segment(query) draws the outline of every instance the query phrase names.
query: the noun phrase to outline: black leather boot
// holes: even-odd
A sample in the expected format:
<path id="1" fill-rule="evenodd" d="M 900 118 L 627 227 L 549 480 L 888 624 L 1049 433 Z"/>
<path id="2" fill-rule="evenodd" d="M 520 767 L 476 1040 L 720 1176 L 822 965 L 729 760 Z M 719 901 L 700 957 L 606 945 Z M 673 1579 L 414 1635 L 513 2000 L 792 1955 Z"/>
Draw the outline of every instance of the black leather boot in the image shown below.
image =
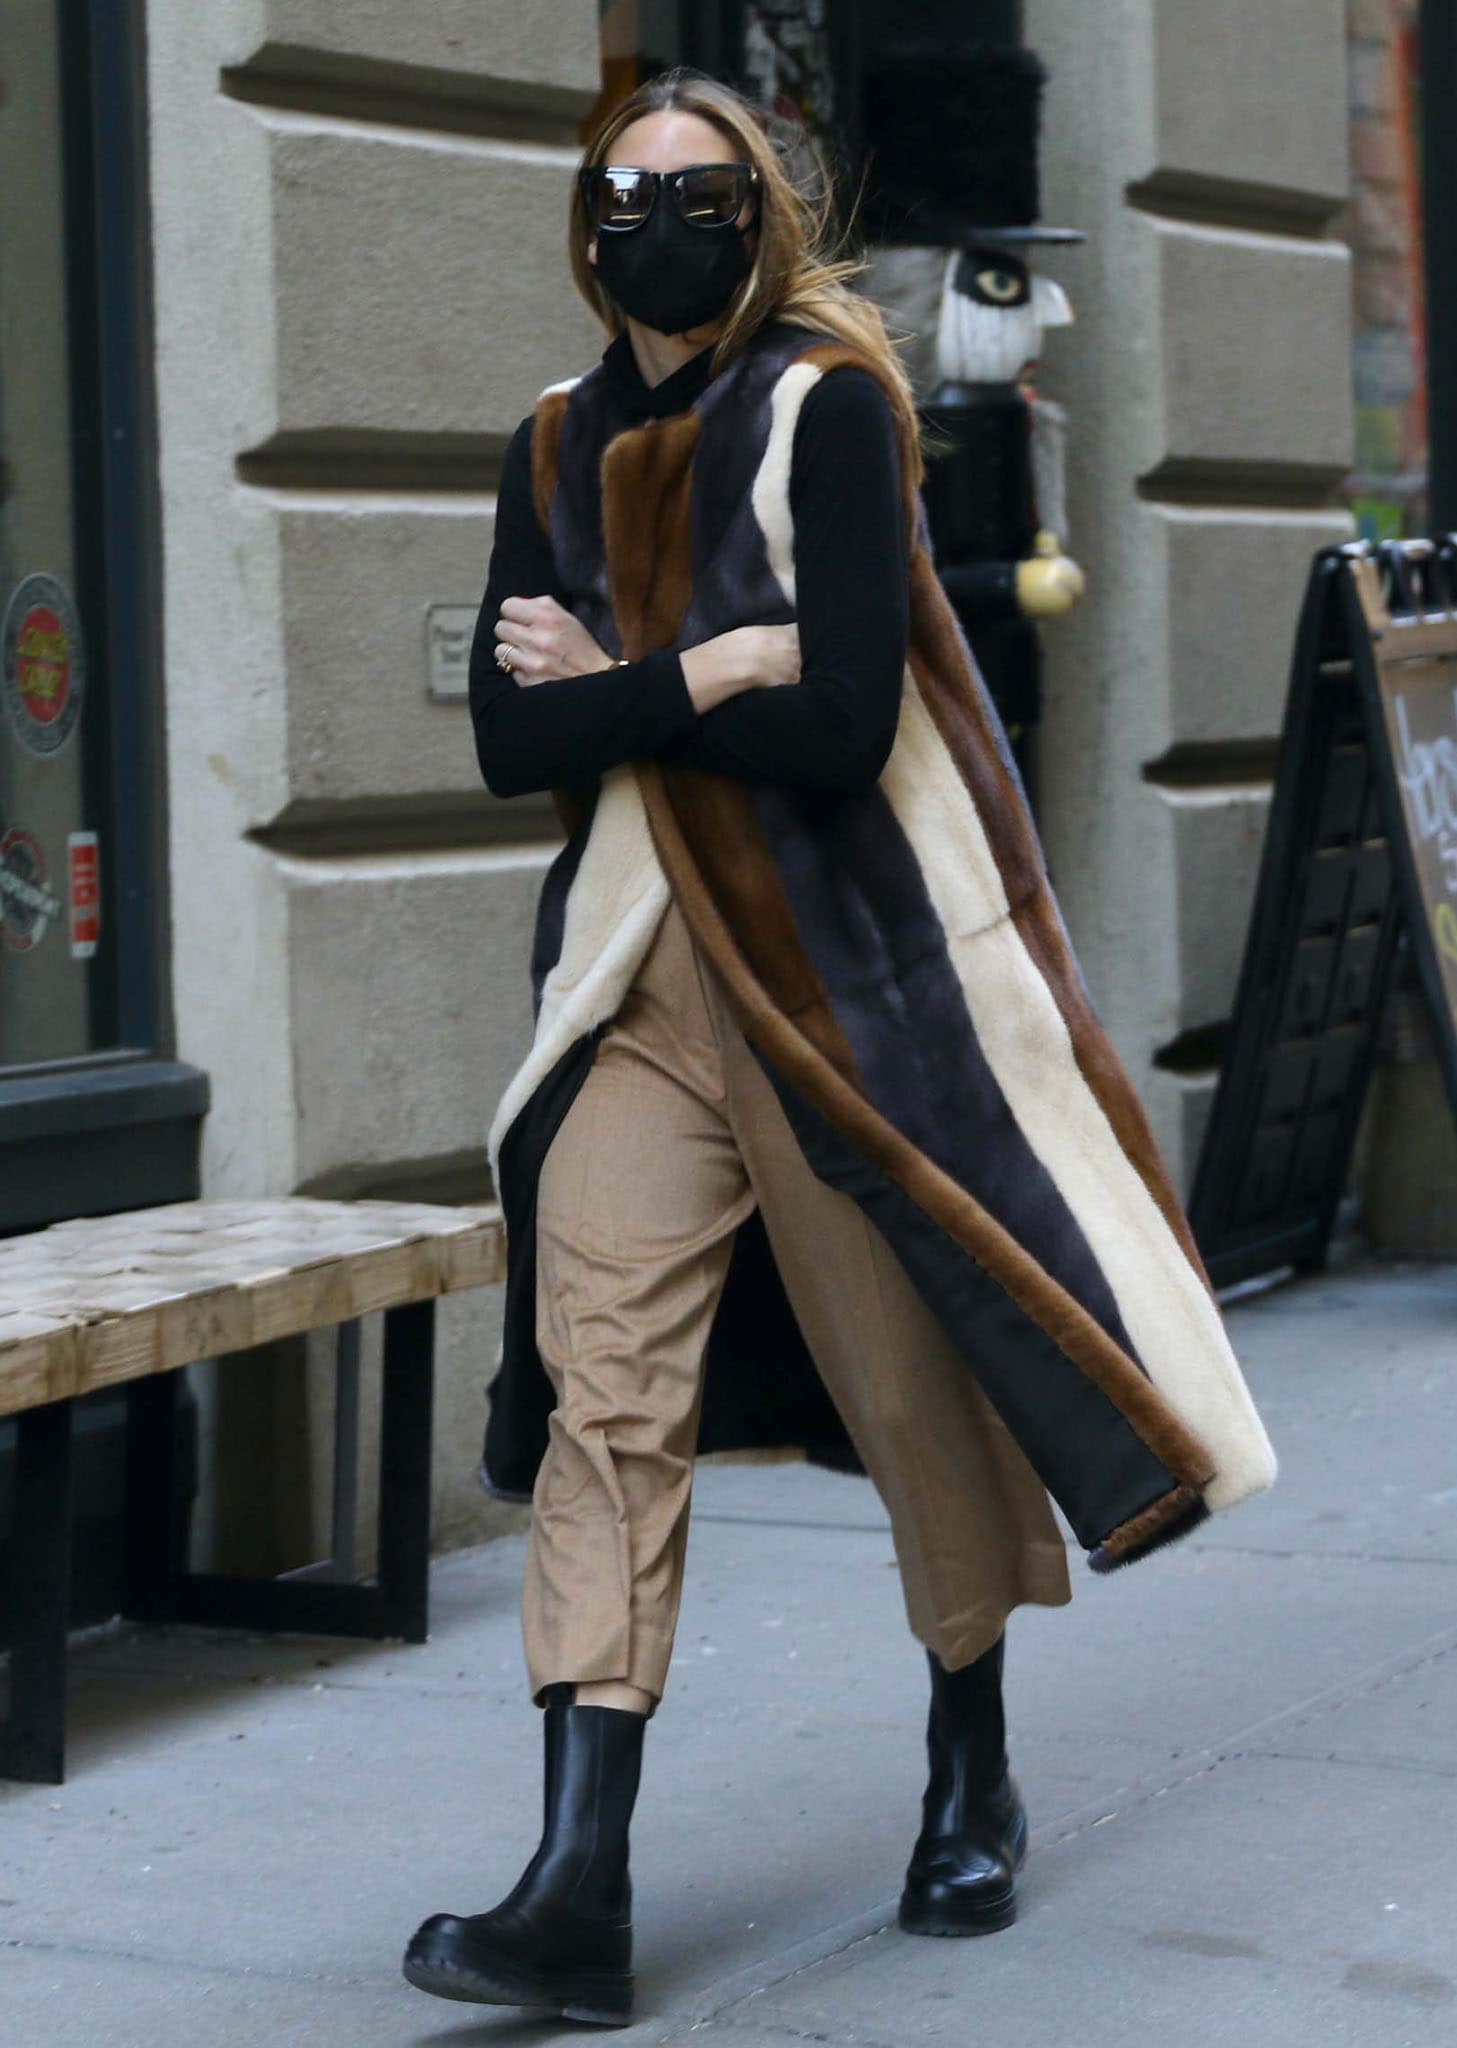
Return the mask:
<path id="1" fill-rule="evenodd" d="M 628 1831 L 639 1780 L 645 1716 L 617 1709 L 571 1704 L 571 1687 L 552 1687 L 545 1711 L 545 1822 L 541 1844 L 511 1894 L 491 1911 L 466 1918 L 442 1913 L 426 1920 L 409 1943 L 402 1968 L 408 1981 L 423 1991 L 458 2001 L 525 2006 L 580 2021 L 623 2026 L 630 2020 L 633 1996 Z"/>
<path id="2" fill-rule="evenodd" d="M 1026 1855 L 1027 1821 L 1017 1790 L 1008 1772 L 1002 1694 L 1003 1638 L 971 1665 L 951 1674 L 930 1653 L 931 1699 L 927 1738 L 930 1766 L 921 1833 L 913 1851 L 900 1904 L 899 1925 L 907 1931 L 923 1935 L 966 1936 L 1007 1928 L 1015 1919 L 1015 1873 Z"/>

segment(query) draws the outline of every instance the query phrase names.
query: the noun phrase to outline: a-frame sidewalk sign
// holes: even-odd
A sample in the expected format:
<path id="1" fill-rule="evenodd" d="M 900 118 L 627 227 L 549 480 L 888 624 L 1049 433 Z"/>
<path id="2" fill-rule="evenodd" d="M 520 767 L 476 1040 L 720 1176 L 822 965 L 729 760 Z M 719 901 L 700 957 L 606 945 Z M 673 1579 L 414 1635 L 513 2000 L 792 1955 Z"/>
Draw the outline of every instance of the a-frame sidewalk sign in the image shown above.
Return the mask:
<path id="1" fill-rule="evenodd" d="M 1457 535 L 1435 542 L 1354 543 L 1322 550 L 1314 560 L 1299 623 L 1269 822 L 1233 1016 L 1190 1201 L 1193 1230 L 1218 1289 L 1281 1269 L 1317 1268 L 1325 1256 L 1346 1178 L 1396 951 L 1403 931 L 1414 955 L 1451 1103 L 1457 1115 Z"/>

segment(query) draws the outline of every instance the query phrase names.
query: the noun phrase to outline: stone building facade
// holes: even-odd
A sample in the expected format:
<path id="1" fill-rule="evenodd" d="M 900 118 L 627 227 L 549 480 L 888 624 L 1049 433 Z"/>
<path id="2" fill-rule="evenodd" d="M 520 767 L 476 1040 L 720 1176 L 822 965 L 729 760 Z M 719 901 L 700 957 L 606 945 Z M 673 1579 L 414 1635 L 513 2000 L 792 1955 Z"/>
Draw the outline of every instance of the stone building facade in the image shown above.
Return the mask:
<path id="1" fill-rule="evenodd" d="M 1343 0 L 1235 1 L 1213 10 L 1193 0 L 1112 0 L 1095 10 L 1028 0 L 1025 37 L 1049 63 L 1044 211 L 1088 230 L 1086 249 L 1057 259 L 1079 319 L 1049 350 L 1047 385 L 1071 410 L 1069 514 L 1074 550 L 1089 572 L 1089 598 L 1049 635 L 1048 701 L 1042 738 L 1045 828 L 1061 894 L 1096 997 L 1179 1174 L 1187 1181 L 1213 1098 L 1221 1028 L 1232 1001 L 1264 829 L 1296 613 L 1311 552 L 1352 532 L 1341 491 L 1352 458 L 1349 251 L 1333 230 L 1348 190 Z"/>
<path id="2" fill-rule="evenodd" d="M 384 1 L 225 0 L 200 19 L 182 0 L 150 0 L 149 32 L 177 1049 L 213 1077 L 203 1168 L 208 1190 L 483 1192 L 485 1123 L 527 1031 L 523 966 L 534 894 L 555 839 L 545 806 L 496 804 L 479 789 L 464 706 L 427 695 L 429 607 L 476 600 L 490 546 L 491 490 L 506 437 L 541 385 L 589 363 L 599 345 L 568 284 L 560 233 L 578 125 L 599 87 L 597 23 L 590 0 L 513 8 L 452 0 L 421 15 Z M 1188 0 L 1028 1 L 1025 36 L 1050 64 L 1044 209 L 1089 231 L 1086 249 L 1056 259 L 1080 314 L 1048 376 L 1072 414 L 1071 522 L 1092 595 L 1052 632 L 1043 767 L 1049 852 L 1094 992 L 1179 1173 L 1187 1177 L 1207 1113 L 1261 842 L 1295 604 L 1310 551 L 1351 531 L 1339 494 L 1352 457 L 1348 250 L 1331 232 L 1348 190 L 1342 0 L 1231 0 L 1238 19 Z M 437 1527 L 442 1544 L 491 1526 L 471 1471 L 495 1337 L 490 1303 L 453 1307 L 443 1329 Z M 298 1443 L 290 1372 L 263 1441 Z M 220 1430 L 219 1499 L 252 1482 L 225 1450 L 240 1432 Z"/>
<path id="3" fill-rule="evenodd" d="M 525 968 L 534 897 L 557 840 L 549 805 L 495 802 L 480 787 L 461 688 L 461 637 L 484 584 L 498 466 L 509 434 L 542 385 L 589 365 L 601 344 L 570 286 L 562 233 L 579 129 L 602 84 L 596 0 L 136 0 L 144 29 L 145 171 L 155 410 L 159 872 L 170 1057 L 208 1078 L 200 1183 L 208 1195 L 308 1192 L 466 1199 L 489 1194 L 484 1134 L 529 1029 Z M 1347 192 L 1344 0 L 1025 0 L 1024 37 L 1049 63 L 1043 212 L 1087 229 L 1087 247 L 1047 258 L 1075 302 L 1079 325 L 1049 346 L 1044 384 L 1071 412 L 1070 524 L 1091 588 L 1081 609 L 1051 629 L 1041 777 L 1049 854 L 1094 993 L 1180 1175 L 1186 1179 L 1209 1106 L 1258 857 L 1295 607 L 1310 551 L 1351 531 L 1339 493 L 1351 461 L 1350 258 L 1332 229 Z M 294 1359 L 231 1361 L 201 1377 L 204 1558 L 292 1563 L 309 1554 L 326 1480 L 328 1371 L 322 1356 L 301 1379 Z M 435 1534 L 443 1547 L 503 1525 L 473 1480 L 499 1304 L 471 1296 L 442 1306 Z"/>
<path id="4" fill-rule="evenodd" d="M 493 491 L 507 438 L 543 384 L 589 362 L 600 345 L 569 284 L 563 228 L 578 125 L 600 87 L 594 0 L 522 6 L 449 0 L 418 10 L 391 0 L 152 0 L 147 9 L 173 982 L 178 1054 L 211 1076 L 202 1179 L 206 1193 L 404 1193 L 423 1199 L 485 1198 L 488 1118 L 529 1029 L 525 966 L 535 895 L 555 839 L 548 805 L 496 803 L 480 786 L 464 699 L 431 697 L 433 626 L 436 687 L 461 680 L 447 637 L 480 598 L 490 546 Z M 225 1555 L 272 1518 L 277 1544 L 307 1544 L 296 1509 L 306 1471 L 322 1467 L 323 1396 L 301 1411 L 292 1369 L 268 1378 L 253 1361 L 222 1373 L 205 1404 L 204 1453 Z M 489 1295 L 442 1305 L 435 1532 L 442 1545 L 476 1534 L 490 1518 L 472 1476 L 497 1333 Z M 274 1515 L 256 1514 L 259 1467 L 278 1478 Z"/>

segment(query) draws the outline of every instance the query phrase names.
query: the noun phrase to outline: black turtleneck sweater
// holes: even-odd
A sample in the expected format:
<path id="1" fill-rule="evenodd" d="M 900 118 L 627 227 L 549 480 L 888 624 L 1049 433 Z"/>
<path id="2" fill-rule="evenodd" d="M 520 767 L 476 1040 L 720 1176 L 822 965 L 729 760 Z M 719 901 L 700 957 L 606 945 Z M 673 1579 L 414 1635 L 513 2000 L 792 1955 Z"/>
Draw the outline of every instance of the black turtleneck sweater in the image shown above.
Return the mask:
<path id="1" fill-rule="evenodd" d="M 658 757 L 753 781 L 811 790 L 849 792 L 872 785 L 889 754 L 897 721 L 908 628 L 907 538 L 902 517 L 899 457 L 889 403 L 869 372 L 843 368 L 814 386 L 803 401 L 792 450 L 790 498 L 795 530 L 796 604 L 802 671 L 798 684 L 749 689 L 700 716 L 690 699 L 677 652 L 663 649 L 617 669 L 526 686 L 494 665 L 495 624 L 505 597 L 550 595 L 568 606 L 534 502 L 531 466 L 532 416 L 522 421 L 507 448 L 498 497 L 494 543 L 470 663 L 470 702 L 478 756 L 488 786 L 498 797 L 585 784 L 624 760 Z M 692 405 L 708 383 L 709 348 L 654 387 L 644 383 L 625 333 L 610 344 L 603 357 L 621 424 L 668 416 Z"/>

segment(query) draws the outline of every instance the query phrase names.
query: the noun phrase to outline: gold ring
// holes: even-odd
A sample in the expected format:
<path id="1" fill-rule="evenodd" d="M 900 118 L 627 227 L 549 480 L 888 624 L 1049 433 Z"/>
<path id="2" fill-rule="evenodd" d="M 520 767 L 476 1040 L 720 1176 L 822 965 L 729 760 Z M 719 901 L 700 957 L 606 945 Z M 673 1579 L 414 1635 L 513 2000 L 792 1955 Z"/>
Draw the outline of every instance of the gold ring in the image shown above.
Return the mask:
<path id="1" fill-rule="evenodd" d="M 511 648 L 505 644 L 498 644 L 495 650 L 495 658 L 496 664 L 502 671 L 511 672 L 513 664 Z"/>

